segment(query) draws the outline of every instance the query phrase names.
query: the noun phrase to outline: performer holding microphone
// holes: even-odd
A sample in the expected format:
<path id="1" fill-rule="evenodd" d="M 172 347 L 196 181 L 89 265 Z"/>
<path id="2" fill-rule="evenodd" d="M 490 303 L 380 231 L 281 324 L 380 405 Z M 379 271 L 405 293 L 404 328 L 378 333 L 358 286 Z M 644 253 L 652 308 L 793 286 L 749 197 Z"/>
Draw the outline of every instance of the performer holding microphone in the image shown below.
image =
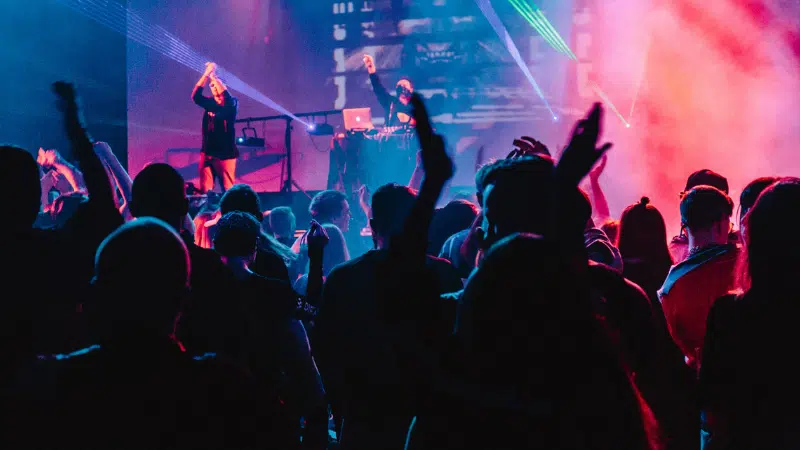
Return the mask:
<path id="1" fill-rule="evenodd" d="M 223 191 L 228 190 L 235 183 L 235 175 L 236 163 L 239 151 L 235 143 L 235 129 L 234 125 L 238 109 L 238 100 L 231 96 L 223 82 L 216 75 L 216 64 L 209 62 L 202 77 L 197 82 L 192 94 L 193 101 L 205 110 L 202 121 L 202 140 L 201 155 L 199 166 L 200 191 L 204 194 L 213 189 L 214 185 L 214 178 L 219 179 L 222 185 Z M 204 86 L 210 81 L 211 98 L 203 95 Z"/>

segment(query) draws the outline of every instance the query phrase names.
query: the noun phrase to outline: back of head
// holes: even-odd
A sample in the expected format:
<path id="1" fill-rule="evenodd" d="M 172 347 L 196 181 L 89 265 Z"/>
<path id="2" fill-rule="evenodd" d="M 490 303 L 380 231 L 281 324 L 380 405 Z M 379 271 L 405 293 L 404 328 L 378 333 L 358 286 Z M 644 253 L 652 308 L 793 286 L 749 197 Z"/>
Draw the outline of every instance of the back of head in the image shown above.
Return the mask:
<path id="1" fill-rule="evenodd" d="M 554 165 L 553 160 L 545 156 L 532 156 L 501 160 L 495 163 L 486 175 L 483 201 L 484 213 L 488 222 L 496 225 L 501 231 L 503 237 L 515 232 L 525 232 L 544 234 L 549 220 L 548 216 L 554 191 L 553 185 Z M 491 187 L 491 198 L 487 195 Z"/>
<path id="2" fill-rule="evenodd" d="M 778 177 L 760 177 L 750 182 L 743 190 L 740 196 L 740 220 L 744 218 L 745 214 L 752 208 L 761 193 L 774 183 L 781 179 Z"/>
<path id="3" fill-rule="evenodd" d="M 416 195 L 412 189 L 406 186 L 402 186 L 395 183 L 389 183 L 378 188 L 372 196 L 372 214 L 371 225 L 373 232 L 377 235 L 385 237 L 390 237 L 402 231 L 405 221 L 413 206 L 416 198 Z"/>
<path id="4" fill-rule="evenodd" d="M 99 288 L 100 294 L 98 307 L 105 319 L 115 321 L 114 328 L 121 322 L 129 323 L 135 327 L 145 322 L 158 327 L 171 327 L 170 322 L 181 308 L 184 294 L 189 282 L 190 264 L 186 246 L 173 229 L 164 222 L 153 218 L 143 218 L 124 224 L 106 238 L 97 250 L 95 261 L 95 286 Z"/>
<path id="5" fill-rule="evenodd" d="M 620 224 L 618 220 L 612 219 L 608 219 L 602 224 L 601 224 L 600 228 L 608 237 L 612 242 L 617 242 L 619 234 L 619 226 Z"/>
<path id="6" fill-rule="evenodd" d="M 641 259 L 648 263 L 655 264 L 659 263 L 668 267 L 672 262 L 667 242 L 667 233 L 665 221 L 659 210 L 651 204 L 649 198 L 643 197 L 640 202 L 629 206 L 623 212 L 619 224 L 618 247 L 624 259 L 636 258 Z"/>
<path id="7" fill-rule="evenodd" d="M 223 215 L 217 223 L 217 228 L 214 240 L 214 248 L 221 255 L 225 257 L 254 257 L 258 244 L 258 240 L 261 234 L 260 224 L 250 214 L 240 211 L 234 211 Z"/>
<path id="8" fill-rule="evenodd" d="M 293 236 L 296 229 L 296 218 L 291 208 L 289 207 L 283 206 L 272 209 L 267 217 L 270 228 L 276 236 L 284 237 Z"/>
<path id="9" fill-rule="evenodd" d="M 36 219 L 41 206 L 41 188 L 38 164 L 32 155 L 23 149 L 13 146 L 0 146 L 0 191 L 7 194 L 4 204 L 4 217 L 0 223 L 0 227 L 7 227 L 13 229 L 23 229 L 30 228 Z"/>
<path id="10" fill-rule="evenodd" d="M 54 225 L 57 228 L 63 227 L 67 222 L 76 212 L 80 205 L 88 201 L 88 195 L 82 191 L 73 191 L 59 196 L 53 203 L 53 207 L 51 213 Z"/>
<path id="11" fill-rule="evenodd" d="M 748 270 L 753 287 L 778 290 L 788 288 L 793 289 L 796 293 L 796 280 L 800 273 L 800 240 L 796 238 L 797 226 L 800 220 L 800 178 L 785 178 L 766 189 L 758 198 L 755 204 L 745 218 L 748 262 Z"/>
<path id="12" fill-rule="evenodd" d="M 262 215 L 259 198 L 253 188 L 245 184 L 236 184 L 229 189 L 222 197 L 220 204 L 220 210 L 223 215 L 235 211 L 245 212 L 251 215 L 256 220 L 260 222 Z"/>
<path id="13" fill-rule="evenodd" d="M 334 190 L 326 190 L 320 192 L 314 196 L 309 205 L 309 212 L 314 219 L 320 223 L 329 223 L 332 219 L 341 215 L 343 208 L 343 203 L 347 198 L 344 193 Z"/>
<path id="14" fill-rule="evenodd" d="M 683 197 L 680 204 L 681 220 L 683 225 L 691 232 L 707 230 L 717 223 L 722 220 L 730 219 L 733 211 L 733 203 L 728 195 L 716 187 L 700 185 L 693 188 L 687 193 Z"/>
<path id="15" fill-rule="evenodd" d="M 429 233 L 429 254 L 438 254 L 442 246 L 447 239 L 454 234 L 470 227 L 478 214 L 479 210 L 475 204 L 465 200 L 453 200 L 444 207 L 436 211 L 431 222 Z"/>
<path id="16" fill-rule="evenodd" d="M 475 179 L 476 196 L 477 196 L 479 205 L 482 205 L 483 201 L 482 196 L 483 196 L 483 192 L 486 186 L 486 179 L 488 175 L 492 170 L 498 163 L 500 161 L 492 161 L 486 163 L 482 165 L 476 170 Z"/>
<path id="17" fill-rule="evenodd" d="M 729 192 L 729 188 L 727 179 L 721 175 L 708 169 L 703 169 L 693 173 L 688 177 L 684 192 L 686 193 L 695 187 L 703 185 L 715 187 L 726 194 Z"/>
<path id="18" fill-rule="evenodd" d="M 188 211 L 188 202 L 186 197 L 184 179 L 172 166 L 162 163 L 156 163 L 146 166 L 135 178 L 132 188 L 132 197 L 130 207 L 131 213 L 136 217 L 154 217 L 171 224 L 182 219 Z"/>

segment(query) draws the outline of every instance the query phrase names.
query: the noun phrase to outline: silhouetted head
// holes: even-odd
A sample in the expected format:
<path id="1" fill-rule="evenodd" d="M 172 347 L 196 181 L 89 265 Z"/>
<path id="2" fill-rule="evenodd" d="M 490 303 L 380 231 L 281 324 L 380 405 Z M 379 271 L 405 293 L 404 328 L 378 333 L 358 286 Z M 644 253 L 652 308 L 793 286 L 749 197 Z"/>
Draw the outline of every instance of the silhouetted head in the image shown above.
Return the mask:
<path id="1" fill-rule="evenodd" d="M 173 226 L 176 230 L 180 230 L 182 222 L 188 211 L 189 205 L 185 192 L 184 178 L 172 166 L 162 163 L 155 163 L 147 166 L 135 177 L 132 188 L 132 196 L 129 208 L 133 216 L 138 218 L 147 217 L 155 217 Z"/>
<path id="2" fill-rule="evenodd" d="M 320 192 L 314 196 L 309 205 L 309 212 L 314 220 L 322 224 L 330 223 L 336 225 L 343 232 L 348 232 L 351 216 L 350 207 L 346 196 L 341 192 L 333 190 L 326 190 Z"/>
<path id="3" fill-rule="evenodd" d="M 217 227 L 214 239 L 214 249 L 222 256 L 228 258 L 244 258 L 251 264 L 255 259 L 261 233 L 261 228 L 259 223 L 250 214 L 238 211 L 234 211 L 223 215 L 217 223 Z"/>
<path id="4" fill-rule="evenodd" d="M 700 239 L 704 242 L 700 245 L 727 243 L 731 225 L 730 221 L 733 210 L 733 203 L 726 193 L 714 187 L 702 185 L 693 188 L 681 199 L 680 208 L 682 225 L 688 230 L 690 239 Z"/>
<path id="5" fill-rule="evenodd" d="M 280 240 L 287 239 L 293 239 L 296 229 L 296 218 L 291 208 L 290 207 L 282 206 L 271 210 L 267 217 L 267 221 L 272 232 L 276 238 Z"/>
<path id="6" fill-rule="evenodd" d="M 796 281 L 800 273 L 800 242 L 797 238 L 797 225 L 800 221 L 800 178 L 784 178 L 763 191 L 745 218 L 746 229 L 745 238 L 747 248 L 748 270 L 753 288 L 778 292 L 796 292 Z"/>
<path id="7" fill-rule="evenodd" d="M 41 188 L 39 167 L 34 157 L 25 150 L 14 146 L 0 146 L 0 192 L 7 194 L 4 203 L 4 216 L 0 223 L 0 227 L 12 230 L 25 229 L 31 228 L 36 219 L 41 207 Z"/>
<path id="8" fill-rule="evenodd" d="M 729 192 L 729 188 L 727 179 L 721 175 L 708 169 L 703 169 L 693 173 L 688 177 L 686 185 L 681 195 L 682 196 L 689 192 L 694 187 L 703 185 L 715 187 L 726 194 Z"/>
<path id="9" fill-rule="evenodd" d="M 608 237 L 612 242 L 617 242 L 619 233 L 619 226 L 620 224 L 618 220 L 612 219 L 608 219 L 602 224 L 601 224 L 600 228 Z"/>
<path id="10" fill-rule="evenodd" d="M 55 228 L 60 228 L 64 226 L 69 219 L 73 216 L 80 206 L 82 204 L 88 201 L 88 196 L 86 192 L 82 191 L 73 191 L 59 196 L 53 203 L 53 206 L 51 210 L 51 218 Z"/>
<path id="11" fill-rule="evenodd" d="M 640 259 L 647 263 L 670 266 L 672 261 L 667 242 L 667 233 L 665 221 L 659 210 L 651 204 L 649 198 L 643 197 L 640 202 L 629 206 L 623 212 L 619 224 L 619 232 L 617 245 L 623 258 L 628 259 Z"/>
<path id="12" fill-rule="evenodd" d="M 499 161 L 492 161 L 480 166 L 477 170 L 475 175 L 475 179 L 476 197 L 478 201 L 479 206 L 483 206 L 483 192 L 486 186 L 486 178 L 488 175 L 497 164 L 499 164 Z"/>
<path id="13" fill-rule="evenodd" d="M 437 255 L 445 241 L 452 235 L 470 227 L 479 213 L 478 207 L 474 204 L 465 200 L 454 200 L 435 212 L 429 228 L 429 243 L 428 254 Z"/>
<path id="14" fill-rule="evenodd" d="M 220 204 L 220 211 L 222 215 L 237 211 L 249 214 L 256 222 L 260 224 L 263 216 L 258 195 L 249 185 L 243 184 L 238 184 L 231 187 L 222 197 Z M 296 259 L 296 255 L 292 252 L 290 248 L 265 233 L 261 233 L 261 238 L 259 242 L 265 249 L 277 254 L 286 260 L 291 260 Z"/>
<path id="15" fill-rule="evenodd" d="M 483 202 L 483 243 L 481 247 L 485 250 L 501 239 L 514 233 L 525 233 L 544 234 L 549 223 L 551 204 L 554 193 L 554 165 L 552 159 L 544 156 L 533 156 L 496 161 L 489 170 L 484 179 Z"/>
<path id="16" fill-rule="evenodd" d="M 740 215 L 739 219 L 741 224 L 744 217 L 753 206 L 761 193 L 774 183 L 781 179 L 778 177 L 761 177 L 750 182 L 743 190 L 740 196 Z"/>
<path id="17" fill-rule="evenodd" d="M 144 332 L 151 333 L 156 332 L 165 337 L 172 331 L 175 318 L 182 308 L 189 283 L 190 267 L 189 257 L 186 246 L 171 226 L 156 218 L 142 218 L 122 225 L 102 242 L 96 253 L 94 286 L 98 289 L 97 312 L 105 327 L 105 333 Z"/>
<path id="18" fill-rule="evenodd" d="M 220 202 L 220 210 L 223 215 L 231 212 L 238 211 L 248 213 L 256 220 L 260 222 L 262 215 L 259 197 L 252 187 L 246 184 L 236 184 L 226 191 Z"/>
<path id="19" fill-rule="evenodd" d="M 373 194 L 371 204 L 372 217 L 370 223 L 373 235 L 373 240 L 378 248 L 385 246 L 393 235 L 399 234 L 402 230 L 406 219 L 414 204 L 416 195 L 411 188 L 393 183 L 389 183 L 378 188 Z"/>

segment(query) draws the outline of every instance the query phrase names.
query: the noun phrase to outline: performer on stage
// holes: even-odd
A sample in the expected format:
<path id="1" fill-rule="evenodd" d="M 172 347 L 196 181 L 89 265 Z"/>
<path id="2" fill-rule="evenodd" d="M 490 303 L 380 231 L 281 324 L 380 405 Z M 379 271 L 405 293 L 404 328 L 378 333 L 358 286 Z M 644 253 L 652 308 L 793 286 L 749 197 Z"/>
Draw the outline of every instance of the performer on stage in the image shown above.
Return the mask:
<path id="1" fill-rule="evenodd" d="M 382 84 L 376 73 L 376 67 L 373 57 L 369 55 L 364 55 L 363 60 L 368 71 L 373 90 L 379 102 L 385 111 L 385 118 L 384 127 L 402 126 L 415 127 L 415 122 L 411 115 L 411 107 L 410 102 L 413 91 L 413 86 L 409 80 L 405 78 L 401 78 L 396 84 L 396 97 L 391 95 Z"/>
<path id="2" fill-rule="evenodd" d="M 200 191 L 204 194 L 214 188 L 214 177 L 220 180 L 224 192 L 233 186 L 235 178 L 236 159 L 240 153 L 235 143 L 235 129 L 234 125 L 238 109 L 238 100 L 230 95 L 226 87 L 216 75 L 216 64 L 207 62 L 205 71 L 193 90 L 192 97 L 193 101 L 205 110 L 202 122 L 202 139 L 201 156 L 199 164 Z M 203 96 L 203 88 L 210 79 L 211 98 Z"/>

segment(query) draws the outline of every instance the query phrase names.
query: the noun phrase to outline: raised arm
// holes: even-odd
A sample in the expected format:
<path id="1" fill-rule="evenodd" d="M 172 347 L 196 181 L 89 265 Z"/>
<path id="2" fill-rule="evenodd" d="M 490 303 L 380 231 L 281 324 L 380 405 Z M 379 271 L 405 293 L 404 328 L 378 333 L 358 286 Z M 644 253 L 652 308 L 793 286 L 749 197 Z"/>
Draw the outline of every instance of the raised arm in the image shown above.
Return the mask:
<path id="1" fill-rule="evenodd" d="M 313 306 L 318 307 L 321 296 L 324 278 L 323 273 L 323 267 L 324 249 L 329 240 L 326 230 L 317 222 L 312 219 L 307 239 L 309 263 L 309 269 L 305 301 Z"/>
<path id="2" fill-rule="evenodd" d="M 388 111 L 392 101 L 392 97 L 388 92 L 381 82 L 380 79 L 376 73 L 376 68 L 373 57 L 369 55 L 364 55 L 363 60 L 369 74 L 370 81 L 372 85 L 374 94 L 375 94 L 381 106 Z"/>
<path id="3" fill-rule="evenodd" d="M 77 97 L 73 85 L 65 82 L 55 82 L 53 88 L 59 99 L 59 108 L 64 114 L 65 129 L 72 146 L 73 153 L 83 174 L 89 196 L 89 203 L 102 208 L 116 208 L 111 186 L 101 161 L 95 153 L 93 143 L 85 127 L 77 102 Z"/>
<path id="4" fill-rule="evenodd" d="M 421 152 L 417 152 L 416 159 L 416 163 L 410 179 L 408 185 L 408 187 L 415 190 L 419 190 L 421 186 L 424 175 L 424 171 L 421 164 Z"/>
<path id="5" fill-rule="evenodd" d="M 597 222 L 601 223 L 610 218 L 610 212 L 607 200 L 604 194 L 604 192 L 599 182 L 599 178 L 602 174 L 605 168 L 607 161 L 607 156 L 603 156 L 603 157 L 594 169 L 591 170 L 588 176 L 591 196 L 591 201 Z"/>
<path id="6" fill-rule="evenodd" d="M 55 150 L 45 150 L 40 147 L 37 158 L 37 162 L 44 168 L 52 168 L 59 174 L 63 175 L 74 191 L 84 190 L 85 186 L 82 174 L 79 169 L 70 164 L 60 153 Z"/>
<path id="7" fill-rule="evenodd" d="M 612 146 L 609 142 L 599 147 L 597 145 L 602 126 L 602 107 L 596 103 L 585 118 L 577 123 L 568 146 L 564 150 L 556 166 L 555 179 L 557 184 L 552 206 L 554 212 L 549 234 L 561 248 L 560 256 L 568 258 L 578 257 L 571 263 L 577 263 L 583 270 L 586 265 L 586 250 L 583 235 L 587 219 L 581 216 L 578 199 L 581 195 L 578 186 L 582 179 L 588 175 L 594 166 Z"/>
<path id="8" fill-rule="evenodd" d="M 95 145 L 95 151 L 102 162 L 109 170 L 112 177 L 122 196 L 121 202 L 117 205 L 120 212 L 126 220 L 130 218 L 128 211 L 129 202 L 132 196 L 132 181 L 128 173 L 122 166 L 120 162 L 107 143 L 98 141 Z"/>
<path id="9" fill-rule="evenodd" d="M 203 95 L 203 90 L 205 86 L 211 79 L 212 75 L 216 69 L 216 64 L 208 62 L 210 63 L 206 63 L 206 68 L 203 74 L 194 87 L 192 94 L 192 99 L 197 105 L 202 107 L 208 111 L 216 111 L 219 107 L 219 106 L 214 99 Z"/>
<path id="10" fill-rule="evenodd" d="M 403 252 L 409 251 L 414 253 L 414 261 L 421 255 L 423 262 L 427 247 L 428 230 L 435 208 L 436 203 L 443 190 L 446 183 L 453 175 L 453 163 L 446 151 L 443 138 L 433 132 L 427 111 L 420 97 L 415 94 L 412 98 L 413 114 L 417 124 L 417 133 L 421 148 L 420 157 L 421 164 L 424 174 L 416 201 L 407 219 L 401 237 Z"/>
<path id="11" fill-rule="evenodd" d="M 238 102 L 236 98 L 232 97 L 227 87 L 222 80 L 218 78 L 215 72 L 212 72 L 210 76 L 212 84 L 216 86 L 216 88 L 221 94 L 223 98 L 223 102 L 221 106 L 215 102 L 215 113 L 221 116 L 228 118 L 235 119 L 238 111 Z"/>

